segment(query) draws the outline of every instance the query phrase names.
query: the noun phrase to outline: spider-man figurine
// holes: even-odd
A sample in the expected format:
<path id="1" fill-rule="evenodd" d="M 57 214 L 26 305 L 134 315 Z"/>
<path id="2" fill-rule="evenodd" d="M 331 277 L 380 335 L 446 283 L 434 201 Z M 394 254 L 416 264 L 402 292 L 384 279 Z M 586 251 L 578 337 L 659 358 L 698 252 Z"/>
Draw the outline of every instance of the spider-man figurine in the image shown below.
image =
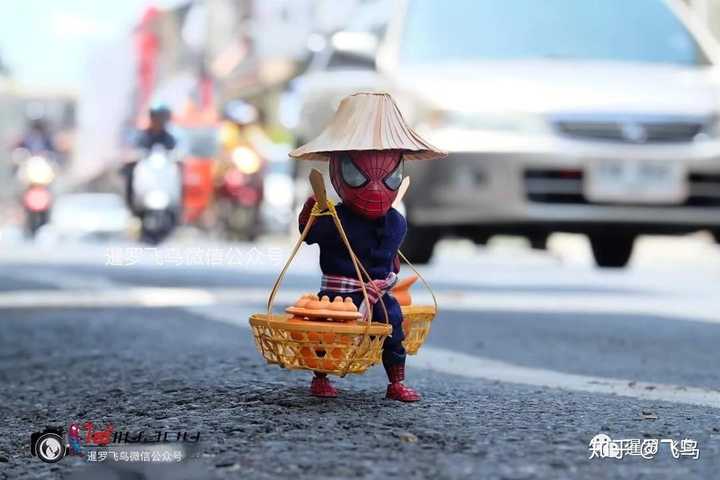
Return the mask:
<path id="1" fill-rule="evenodd" d="M 81 434 L 80 427 L 74 423 L 70 425 L 68 432 L 68 439 L 70 447 L 70 453 L 73 455 L 83 455 L 83 450 L 81 442 Z"/>
<path id="2" fill-rule="evenodd" d="M 382 361 L 388 376 L 387 398 L 407 402 L 420 401 L 420 394 L 403 384 L 405 377 L 405 350 L 402 344 L 404 338 L 401 308 L 389 290 L 396 284 L 399 267 L 398 251 L 407 230 L 405 218 L 392 206 L 403 178 L 403 164 L 406 159 L 439 158 L 445 154 L 426 143 L 405 125 L 398 109 L 388 94 L 356 94 L 343 100 L 334 119 L 320 137 L 290 154 L 296 158 L 321 158 L 329 160 L 332 185 L 342 200 L 335 208 L 357 258 L 372 279 L 372 284 L 366 284 L 368 294 L 379 291 L 380 295 L 370 295 L 373 319 L 384 320 L 386 314 L 393 329 L 383 346 Z M 318 295 L 351 297 L 362 313 L 365 308 L 360 282 L 357 278 L 353 263 L 330 216 L 318 216 L 304 240 L 309 244 L 317 243 L 320 248 L 320 266 L 323 274 L 321 290 Z M 338 393 L 325 374 L 316 372 L 311 384 L 311 395 L 334 398 Z M 299 216 L 300 231 L 307 223 L 316 199 L 311 197 L 306 202 Z"/>

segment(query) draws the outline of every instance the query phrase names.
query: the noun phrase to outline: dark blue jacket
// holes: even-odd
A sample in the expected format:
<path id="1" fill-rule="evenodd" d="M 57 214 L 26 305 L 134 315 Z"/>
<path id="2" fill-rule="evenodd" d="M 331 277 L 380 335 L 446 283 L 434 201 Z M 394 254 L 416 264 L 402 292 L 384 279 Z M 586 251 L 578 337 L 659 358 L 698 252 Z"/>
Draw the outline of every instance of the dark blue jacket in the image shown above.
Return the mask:
<path id="1" fill-rule="evenodd" d="M 341 203 L 335 207 L 353 251 L 372 279 L 384 279 L 391 271 L 395 271 L 395 257 L 406 233 L 407 225 L 404 217 L 392 207 L 385 216 L 375 220 L 371 220 L 359 215 Z M 331 217 L 321 216 L 316 219 L 305 240 L 309 244 L 318 244 L 320 248 L 320 266 L 323 274 L 357 277 L 352 261 Z M 384 322 L 386 309 L 389 323 L 393 326 L 392 334 L 385 341 L 383 349 L 383 361 L 384 365 L 404 364 L 405 352 L 402 342 L 404 338 L 401 307 L 391 294 L 385 294 L 380 301 L 373 306 L 372 313 L 373 321 Z M 364 298 L 361 292 L 342 295 L 351 297 L 354 303 L 359 307 Z M 319 296 L 327 295 L 332 299 L 339 294 L 321 289 Z M 304 229 L 304 224 L 300 224 L 300 230 Z"/>
<path id="2" fill-rule="evenodd" d="M 140 132 L 135 141 L 137 147 L 149 150 L 155 145 L 160 145 L 167 150 L 171 150 L 175 148 L 176 144 L 175 138 L 166 130 L 155 132 L 148 130 Z"/>
<path id="3" fill-rule="evenodd" d="M 384 279 L 393 269 L 395 256 L 404 238 L 407 227 L 405 218 L 392 207 L 385 216 L 375 220 L 366 219 L 341 203 L 336 206 L 336 210 L 355 254 L 373 279 Z M 319 216 L 315 221 L 305 240 L 308 244 L 318 244 L 320 248 L 320 267 L 324 274 L 345 276 L 358 278 L 346 247 L 338 233 L 331 216 Z"/>

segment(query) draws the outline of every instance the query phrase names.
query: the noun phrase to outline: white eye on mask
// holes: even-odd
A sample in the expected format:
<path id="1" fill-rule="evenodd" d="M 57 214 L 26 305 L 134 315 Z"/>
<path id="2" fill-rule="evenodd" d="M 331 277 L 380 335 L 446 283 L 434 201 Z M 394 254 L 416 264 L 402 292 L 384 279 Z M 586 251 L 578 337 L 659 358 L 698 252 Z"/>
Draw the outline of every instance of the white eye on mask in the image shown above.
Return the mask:
<path id="1" fill-rule="evenodd" d="M 402 182 L 403 178 L 403 161 L 401 157 L 396 168 L 389 174 L 383 179 L 383 184 L 384 183 L 386 187 L 392 190 L 397 190 L 400 186 Z"/>

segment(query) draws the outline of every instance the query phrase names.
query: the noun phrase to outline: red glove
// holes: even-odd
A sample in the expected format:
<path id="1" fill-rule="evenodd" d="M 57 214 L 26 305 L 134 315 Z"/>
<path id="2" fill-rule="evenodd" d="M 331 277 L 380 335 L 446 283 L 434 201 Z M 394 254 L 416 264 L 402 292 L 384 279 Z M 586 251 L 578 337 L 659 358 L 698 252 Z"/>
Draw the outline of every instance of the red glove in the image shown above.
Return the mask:
<path id="1" fill-rule="evenodd" d="M 298 222 L 301 229 L 303 229 L 309 220 L 312 209 L 316 203 L 314 196 L 310 196 L 306 201 L 298 217 Z"/>

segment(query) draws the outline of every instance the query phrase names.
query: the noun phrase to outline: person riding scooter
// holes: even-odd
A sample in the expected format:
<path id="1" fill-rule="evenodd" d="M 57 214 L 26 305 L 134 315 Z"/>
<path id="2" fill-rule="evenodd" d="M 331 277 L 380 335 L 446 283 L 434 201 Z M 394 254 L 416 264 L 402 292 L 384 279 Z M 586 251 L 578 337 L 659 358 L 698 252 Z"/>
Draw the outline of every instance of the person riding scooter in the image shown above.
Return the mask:
<path id="1" fill-rule="evenodd" d="M 26 131 L 16 143 L 11 158 L 11 172 L 19 180 L 22 190 L 21 203 L 25 211 L 26 227 L 26 232 L 30 237 L 34 236 L 39 229 L 48 222 L 51 208 L 53 203 L 52 185 L 58 174 L 60 157 L 47 124 L 43 118 L 35 117 L 29 120 Z"/>
<path id="2" fill-rule="evenodd" d="M 141 131 L 134 141 L 134 146 L 145 151 L 151 151 L 155 145 L 159 145 L 169 151 L 175 148 L 176 144 L 176 140 L 168 130 L 168 125 L 171 118 L 171 110 L 166 106 L 161 104 L 150 107 L 149 114 L 149 125 L 145 130 Z M 126 202 L 131 211 L 134 211 L 133 206 L 133 174 L 139 158 L 133 158 L 124 165 L 121 172 L 125 175 L 126 185 L 125 191 L 126 195 Z"/>
<path id="3" fill-rule="evenodd" d="M 40 118 L 34 118 L 28 122 L 27 129 L 17 144 L 15 148 L 22 148 L 33 154 L 40 152 L 47 152 L 55 154 L 57 150 L 48 126 L 44 119 Z"/>
<path id="4" fill-rule="evenodd" d="M 137 140 L 137 147 L 149 150 L 156 144 L 162 145 L 167 150 L 171 150 L 176 146 L 176 141 L 172 134 L 169 133 L 168 128 L 171 117 L 171 111 L 167 106 L 163 105 L 152 106 L 149 112 L 149 116 L 150 122 L 148 128 L 141 132 Z"/>
<path id="5" fill-rule="evenodd" d="M 150 110 L 150 126 L 136 138 L 135 145 L 144 152 L 140 157 L 127 166 L 127 201 L 132 212 L 140 221 L 140 240 L 152 244 L 157 244 L 167 237 L 181 221 L 182 211 L 182 168 L 173 152 L 176 144 L 175 138 L 168 132 L 167 127 L 170 117 L 170 110 L 163 106 L 158 106 Z"/>

